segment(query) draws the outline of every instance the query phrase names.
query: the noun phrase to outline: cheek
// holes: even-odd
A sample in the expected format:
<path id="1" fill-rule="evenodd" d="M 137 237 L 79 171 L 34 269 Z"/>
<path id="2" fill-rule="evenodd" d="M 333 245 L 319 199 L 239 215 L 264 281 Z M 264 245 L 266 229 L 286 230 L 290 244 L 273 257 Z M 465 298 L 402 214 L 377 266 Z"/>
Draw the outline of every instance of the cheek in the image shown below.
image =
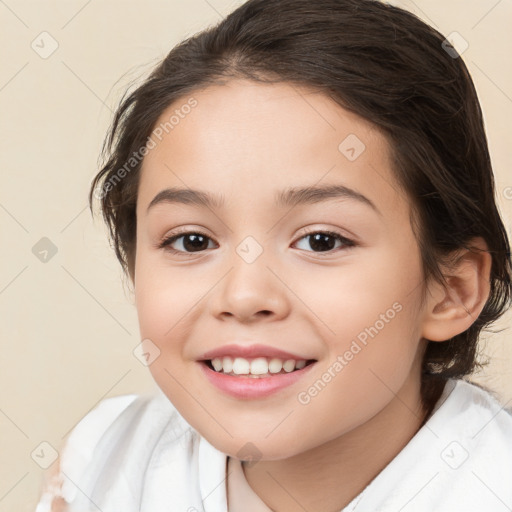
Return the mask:
<path id="1" fill-rule="evenodd" d="M 417 317 L 422 283 L 419 262 L 409 251 L 409 257 L 387 248 L 371 254 L 371 258 L 359 258 L 337 272 L 333 278 L 332 270 L 325 270 L 324 274 L 316 272 L 314 282 L 305 281 L 300 288 L 298 280 L 294 289 L 306 297 L 308 306 L 312 312 L 311 317 L 325 341 L 328 354 L 319 388 L 326 382 L 329 389 L 315 400 L 320 408 L 324 408 L 327 416 L 330 404 L 337 403 L 345 410 L 359 411 L 361 414 L 380 407 L 402 386 L 410 371 L 416 355 L 420 338 Z"/>
<path id="2" fill-rule="evenodd" d="M 183 414 L 187 415 L 192 406 L 187 394 L 183 392 L 183 383 L 190 381 L 191 362 L 184 361 L 183 355 L 187 340 L 190 336 L 190 322 L 194 322 L 197 308 L 193 307 L 198 301 L 201 294 L 190 280 L 185 279 L 183 271 L 170 272 L 157 266 L 146 264 L 142 257 L 136 270 L 135 299 L 141 340 L 150 340 L 150 347 L 156 356 L 148 367 L 153 379 Z"/>
<path id="3" fill-rule="evenodd" d="M 180 261 L 175 257 L 171 263 L 163 256 L 162 252 L 146 248 L 144 242 L 137 246 L 137 256 L 135 266 L 135 301 L 141 328 L 160 338 L 167 336 L 174 337 L 174 326 L 181 318 L 183 322 L 190 322 L 190 317 L 186 314 L 189 309 L 193 315 L 193 307 L 208 290 L 208 283 L 212 281 L 212 277 L 207 272 L 203 275 L 191 266 L 185 264 L 186 260 Z"/>
<path id="4" fill-rule="evenodd" d="M 358 327 L 354 318 L 350 319 L 352 332 L 356 332 L 355 336 L 343 336 L 343 326 L 340 321 L 338 336 L 330 346 L 329 357 L 311 380 L 304 383 L 296 400 L 300 404 L 296 417 L 309 418 L 313 417 L 317 419 L 310 427 L 312 437 L 326 441 L 350 431 L 366 422 L 383 410 L 395 397 L 410 377 L 412 372 L 417 375 L 413 368 L 418 345 L 414 338 L 414 309 L 405 303 L 402 309 L 388 314 L 388 322 L 378 319 Z"/>
<path id="5" fill-rule="evenodd" d="M 187 277 L 188 273 L 178 269 L 172 272 L 162 267 L 161 263 L 148 261 L 142 253 L 136 264 L 135 293 L 135 300 L 140 330 L 141 339 L 151 339 L 162 352 L 178 352 L 181 348 L 180 344 L 186 337 L 184 332 L 185 326 L 194 318 L 194 310 L 193 305 L 198 302 L 202 292 L 197 285 Z"/>
<path id="6" fill-rule="evenodd" d="M 316 317 L 315 323 L 321 330 L 321 335 L 335 344 L 360 336 L 364 340 L 366 331 L 376 324 L 379 332 L 386 331 L 390 334 L 393 328 L 388 326 L 404 323 L 414 322 L 414 307 L 410 310 L 409 305 L 417 300 L 417 295 L 421 287 L 421 271 L 418 258 L 410 249 L 400 253 L 391 243 L 380 248 L 365 252 L 361 251 L 347 259 L 337 268 L 327 266 L 315 268 L 313 274 L 309 268 L 297 269 L 287 275 L 291 287 L 299 298 L 306 304 L 312 315 Z"/>

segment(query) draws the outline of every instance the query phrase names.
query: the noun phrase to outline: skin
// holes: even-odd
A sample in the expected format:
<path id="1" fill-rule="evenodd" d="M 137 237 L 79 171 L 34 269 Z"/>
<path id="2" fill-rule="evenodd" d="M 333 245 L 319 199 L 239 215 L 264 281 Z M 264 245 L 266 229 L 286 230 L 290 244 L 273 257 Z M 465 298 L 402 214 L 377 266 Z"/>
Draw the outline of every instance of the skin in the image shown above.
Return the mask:
<path id="1" fill-rule="evenodd" d="M 184 418 L 215 447 L 233 458 L 250 441 L 258 450 L 256 463 L 243 463 L 249 486 L 276 512 L 341 510 L 394 458 L 417 431 L 426 415 L 420 403 L 420 366 L 426 338 L 440 342 L 467 329 L 482 310 L 489 291 L 490 256 L 486 253 L 464 253 L 458 268 L 452 272 L 448 288 L 431 283 L 425 303 L 419 301 L 424 286 L 418 246 L 409 222 L 410 202 L 396 182 L 391 168 L 389 146 L 384 136 L 370 123 L 347 111 L 322 94 L 287 84 L 265 85 L 238 80 L 219 86 L 210 86 L 192 95 L 199 103 L 144 157 L 137 201 L 137 241 L 133 286 L 142 339 L 150 339 L 162 352 L 149 367 L 153 377 Z M 319 360 L 305 378 L 267 398 L 242 400 L 227 396 L 209 383 L 196 360 L 205 352 L 228 343 L 262 343 Z M 289 208 L 274 205 L 275 192 L 291 186 L 315 186 L 340 183 L 362 193 L 376 205 L 380 213 L 354 199 L 341 198 Z M 356 336 L 377 321 L 396 302 L 402 308 L 307 405 L 298 402 L 298 394 L 305 391 L 332 366 L 338 355 L 346 353 Z M 204 190 L 225 196 L 225 207 L 213 210 L 191 204 L 160 203 L 147 210 L 151 201 L 161 190 L 173 186 Z M 206 234 L 210 241 L 201 252 L 187 252 L 183 236 L 172 245 L 181 255 L 157 246 L 161 238 L 175 233 L 177 227 Z M 338 243 L 329 253 L 317 251 L 303 229 L 313 232 L 334 231 L 358 244 L 349 248 Z M 246 263 L 235 250 L 248 235 L 254 238 L 264 251 L 253 263 Z M 337 147 L 350 134 L 355 134 L 367 148 L 352 162 Z M 157 124 L 168 119 L 189 97 L 168 107 Z M 474 243 L 485 249 L 483 240 Z"/>

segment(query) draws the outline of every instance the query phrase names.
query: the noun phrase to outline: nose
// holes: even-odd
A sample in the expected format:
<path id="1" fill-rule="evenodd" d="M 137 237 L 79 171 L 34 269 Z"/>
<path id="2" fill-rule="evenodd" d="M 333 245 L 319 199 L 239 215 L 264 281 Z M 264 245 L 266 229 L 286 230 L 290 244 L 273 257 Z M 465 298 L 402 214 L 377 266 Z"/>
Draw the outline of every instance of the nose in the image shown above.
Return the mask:
<path id="1" fill-rule="evenodd" d="M 290 312 L 290 291 L 283 282 L 287 282 L 285 276 L 281 276 L 275 265 L 270 267 L 267 260 L 262 255 L 255 261 L 249 264 L 236 254 L 232 261 L 232 265 L 227 274 L 215 288 L 211 297 L 211 313 L 219 319 L 225 321 L 232 318 L 244 323 L 253 323 L 257 321 L 274 321 L 286 318 Z"/>

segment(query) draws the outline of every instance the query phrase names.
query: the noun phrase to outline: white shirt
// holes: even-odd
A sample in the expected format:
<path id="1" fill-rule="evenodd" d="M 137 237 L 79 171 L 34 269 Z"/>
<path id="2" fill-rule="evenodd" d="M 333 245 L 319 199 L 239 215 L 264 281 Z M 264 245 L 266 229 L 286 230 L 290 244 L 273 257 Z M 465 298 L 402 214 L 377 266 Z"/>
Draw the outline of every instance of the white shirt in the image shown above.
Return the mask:
<path id="1" fill-rule="evenodd" d="M 124 395 L 105 399 L 83 418 L 70 434 L 61 455 L 59 481 L 43 493 L 35 512 L 51 512 L 51 500 L 60 493 L 68 505 L 64 512 L 226 512 L 228 496 L 231 512 L 272 512 L 248 485 L 240 461 L 229 457 L 215 448 L 185 421 L 161 390 L 152 393 Z M 444 512 L 503 512 L 512 510 L 512 411 L 506 409 L 488 392 L 464 380 L 449 380 L 429 419 L 402 450 L 342 512 Z"/>

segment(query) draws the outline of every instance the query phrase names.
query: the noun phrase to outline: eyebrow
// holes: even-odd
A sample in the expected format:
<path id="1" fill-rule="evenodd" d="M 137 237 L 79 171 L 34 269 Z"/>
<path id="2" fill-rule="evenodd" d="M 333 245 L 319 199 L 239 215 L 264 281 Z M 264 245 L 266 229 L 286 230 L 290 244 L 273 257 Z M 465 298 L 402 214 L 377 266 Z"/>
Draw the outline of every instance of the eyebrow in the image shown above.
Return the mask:
<path id="1" fill-rule="evenodd" d="M 312 204 L 334 199 L 350 199 L 355 200 L 373 209 L 377 214 L 382 215 L 380 211 L 372 201 L 361 193 L 343 185 L 338 184 L 318 187 L 291 187 L 278 192 L 275 197 L 275 202 L 278 207 L 293 207 L 299 205 Z M 191 204 L 212 209 L 221 209 L 225 204 L 224 196 L 218 196 L 206 191 L 197 190 L 188 188 L 171 187 L 160 191 L 153 199 L 148 206 L 147 211 L 157 204 L 164 203 Z"/>

